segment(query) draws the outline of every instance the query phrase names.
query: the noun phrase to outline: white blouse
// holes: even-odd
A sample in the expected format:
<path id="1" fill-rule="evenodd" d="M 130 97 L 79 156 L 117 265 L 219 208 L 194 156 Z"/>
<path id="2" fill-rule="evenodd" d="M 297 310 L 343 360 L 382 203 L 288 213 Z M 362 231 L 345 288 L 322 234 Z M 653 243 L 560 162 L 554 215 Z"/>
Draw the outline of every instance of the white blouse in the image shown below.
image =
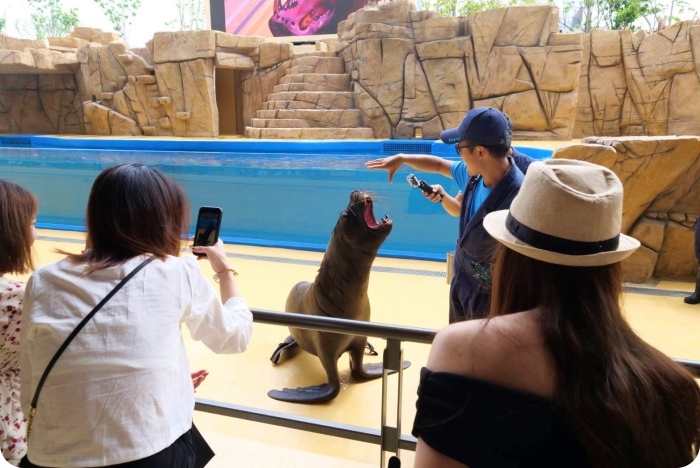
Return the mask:
<path id="1" fill-rule="evenodd" d="M 239 353 L 248 347 L 252 331 L 252 315 L 243 299 L 235 296 L 222 305 L 212 286 L 202 274 L 193 255 L 183 258 L 169 257 L 164 261 L 155 260 L 138 273 L 99 310 L 69 345 L 50 373 L 41 391 L 29 441 L 29 459 L 33 464 L 56 467 L 107 466 L 145 458 L 168 447 L 191 427 L 194 404 L 194 391 L 180 325 L 186 323 L 193 339 L 201 341 L 215 353 Z M 121 265 L 82 275 L 85 266 L 63 260 L 36 270 L 27 284 L 21 333 L 21 404 L 26 415 L 40 378 L 56 351 L 79 323 L 126 275 L 147 257 L 139 256 Z"/>

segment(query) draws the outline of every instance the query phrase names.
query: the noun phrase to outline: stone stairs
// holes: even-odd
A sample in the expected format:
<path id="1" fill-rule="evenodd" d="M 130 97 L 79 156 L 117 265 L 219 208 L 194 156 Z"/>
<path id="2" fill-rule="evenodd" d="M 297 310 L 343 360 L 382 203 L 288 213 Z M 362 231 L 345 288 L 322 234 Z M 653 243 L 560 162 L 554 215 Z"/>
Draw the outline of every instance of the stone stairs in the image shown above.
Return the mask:
<path id="1" fill-rule="evenodd" d="M 355 106 L 354 94 L 350 88 L 350 75 L 344 72 L 344 61 L 333 52 L 312 52 L 295 55 L 289 68 L 268 97 L 261 110 L 257 111 L 244 131 L 247 138 L 276 139 L 374 139 L 371 128 L 363 127 L 361 113 Z"/>

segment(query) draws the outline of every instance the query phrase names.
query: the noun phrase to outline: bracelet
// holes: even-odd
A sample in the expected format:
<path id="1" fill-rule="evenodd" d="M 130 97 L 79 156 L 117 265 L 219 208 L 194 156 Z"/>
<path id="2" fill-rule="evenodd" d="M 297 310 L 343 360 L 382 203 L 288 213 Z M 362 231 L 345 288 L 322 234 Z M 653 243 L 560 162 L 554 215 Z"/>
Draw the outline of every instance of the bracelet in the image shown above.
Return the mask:
<path id="1" fill-rule="evenodd" d="M 238 272 L 235 270 L 231 268 L 226 268 L 217 273 L 216 272 L 213 276 L 214 281 L 217 283 L 219 283 L 220 279 L 219 275 L 224 272 L 229 271 L 233 273 L 233 276 L 238 276 Z"/>

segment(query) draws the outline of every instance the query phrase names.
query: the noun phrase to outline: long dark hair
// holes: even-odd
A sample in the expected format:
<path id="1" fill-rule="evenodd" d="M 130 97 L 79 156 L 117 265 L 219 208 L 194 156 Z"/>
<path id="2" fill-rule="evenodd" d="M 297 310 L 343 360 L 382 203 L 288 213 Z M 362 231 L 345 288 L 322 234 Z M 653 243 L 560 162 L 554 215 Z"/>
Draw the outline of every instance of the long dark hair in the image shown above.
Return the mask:
<path id="1" fill-rule="evenodd" d="M 183 189 L 157 169 L 137 163 L 125 163 L 107 169 L 100 173 L 93 184 L 88 201 L 86 217 L 87 227 L 86 250 L 80 254 L 69 254 L 69 258 L 76 262 L 89 264 L 86 273 L 118 264 L 136 256 L 148 253 L 162 259 L 169 255 L 178 256 L 182 247 L 183 237 L 188 232 L 189 212 L 189 203 Z"/>
<path id="2" fill-rule="evenodd" d="M 38 205 L 36 197 L 29 191 L 17 184 L 0 178 L 0 275 L 11 273 L 24 274 L 34 269 L 32 250 L 32 221 L 36 217 Z"/>
<path id="3" fill-rule="evenodd" d="M 628 467 L 681 467 L 693 462 L 700 442 L 700 388 L 688 371 L 637 336 L 622 316 L 620 304 L 621 290 L 621 268 L 619 263 L 596 267 L 570 267 L 551 264 L 532 259 L 499 244 L 495 257 L 490 317 L 534 309 L 541 310 L 541 333 L 551 354 L 557 374 L 557 397 L 593 466 Z"/>

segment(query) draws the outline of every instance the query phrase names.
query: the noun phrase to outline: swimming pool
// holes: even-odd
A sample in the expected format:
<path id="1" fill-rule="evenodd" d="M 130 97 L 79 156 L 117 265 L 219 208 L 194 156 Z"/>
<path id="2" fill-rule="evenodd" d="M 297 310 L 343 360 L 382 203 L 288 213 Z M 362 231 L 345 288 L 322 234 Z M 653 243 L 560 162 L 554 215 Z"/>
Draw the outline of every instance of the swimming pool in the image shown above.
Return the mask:
<path id="1" fill-rule="evenodd" d="M 251 140 L 174 140 L 73 138 L 26 136 L 0 137 L 0 176 L 17 182 L 37 194 L 40 204 L 37 227 L 83 230 L 86 201 L 94 179 L 103 168 L 123 162 L 140 162 L 157 167 L 181 184 L 187 190 L 193 210 L 192 228 L 198 206 L 220 206 L 223 211 L 222 237 L 226 242 L 324 251 L 340 212 L 347 204 L 350 192 L 356 189 L 371 192 L 375 198 L 375 213 L 378 217 L 387 214 L 394 222 L 394 227 L 379 255 L 444 261 L 447 252 L 453 250 L 458 229 L 458 219 L 446 214 L 439 204 L 427 202 L 419 191 L 405 182 L 411 168 L 403 168 L 396 174 L 393 185 L 388 183 L 386 171 L 370 171 L 364 168 L 365 161 L 397 152 L 432 153 L 455 160 L 453 146 L 435 142 L 392 140 L 364 142 L 274 142 Z M 458 191 L 456 184 L 450 179 L 438 175 L 415 173 L 429 183 L 441 183 L 452 195 Z M 551 151 L 532 148 L 520 149 L 538 159 L 549 157 Z"/>

